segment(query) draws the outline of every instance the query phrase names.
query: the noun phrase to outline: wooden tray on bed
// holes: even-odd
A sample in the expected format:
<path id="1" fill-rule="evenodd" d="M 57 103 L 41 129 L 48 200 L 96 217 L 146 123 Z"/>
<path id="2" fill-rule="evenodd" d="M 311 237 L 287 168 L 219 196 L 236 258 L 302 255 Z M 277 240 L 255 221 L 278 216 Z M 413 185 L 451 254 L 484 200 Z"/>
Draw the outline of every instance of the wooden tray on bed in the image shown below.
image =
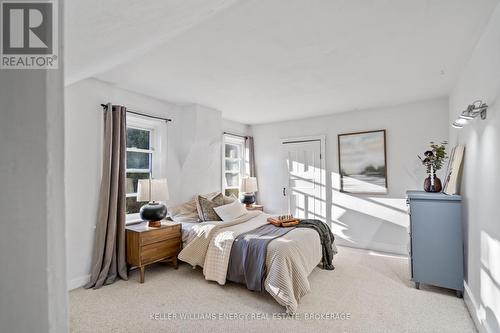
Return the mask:
<path id="1" fill-rule="evenodd" d="M 272 224 L 278 227 L 287 227 L 294 226 L 298 224 L 299 224 L 299 219 L 292 217 L 294 216 L 288 215 L 281 215 L 283 216 L 271 217 L 267 218 L 267 222 Z"/>

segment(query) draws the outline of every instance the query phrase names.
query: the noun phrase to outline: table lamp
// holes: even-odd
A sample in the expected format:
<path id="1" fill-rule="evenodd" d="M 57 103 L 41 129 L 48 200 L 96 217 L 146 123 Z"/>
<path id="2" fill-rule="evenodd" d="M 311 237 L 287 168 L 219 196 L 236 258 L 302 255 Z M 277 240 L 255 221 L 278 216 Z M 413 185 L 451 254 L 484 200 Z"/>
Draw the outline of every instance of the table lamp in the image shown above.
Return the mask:
<path id="1" fill-rule="evenodd" d="M 256 177 L 243 177 L 241 181 L 240 191 L 242 192 L 241 198 L 240 199 L 242 203 L 249 207 L 256 201 L 255 198 L 255 194 L 258 190 Z"/>
<path id="2" fill-rule="evenodd" d="M 138 182 L 137 201 L 148 201 L 148 204 L 142 206 L 139 213 L 142 220 L 149 221 L 149 227 L 161 227 L 161 220 L 165 218 L 167 214 L 167 208 L 165 204 L 161 202 L 169 199 L 167 179 L 140 179 Z"/>

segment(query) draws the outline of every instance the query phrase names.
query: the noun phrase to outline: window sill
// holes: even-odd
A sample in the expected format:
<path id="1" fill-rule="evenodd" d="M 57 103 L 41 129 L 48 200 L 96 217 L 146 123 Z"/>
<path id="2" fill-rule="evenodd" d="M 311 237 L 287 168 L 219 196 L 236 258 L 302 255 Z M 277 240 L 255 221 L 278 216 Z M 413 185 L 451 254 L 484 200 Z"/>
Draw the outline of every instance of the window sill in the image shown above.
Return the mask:
<path id="1" fill-rule="evenodd" d="M 140 218 L 140 217 L 138 213 L 134 214 L 127 214 L 126 217 L 125 225 L 130 225 L 140 223 L 144 221 Z"/>
<path id="2" fill-rule="evenodd" d="M 133 225 L 142 223 L 143 222 L 145 221 L 138 219 L 140 220 L 129 220 L 125 222 L 125 226 Z"/>

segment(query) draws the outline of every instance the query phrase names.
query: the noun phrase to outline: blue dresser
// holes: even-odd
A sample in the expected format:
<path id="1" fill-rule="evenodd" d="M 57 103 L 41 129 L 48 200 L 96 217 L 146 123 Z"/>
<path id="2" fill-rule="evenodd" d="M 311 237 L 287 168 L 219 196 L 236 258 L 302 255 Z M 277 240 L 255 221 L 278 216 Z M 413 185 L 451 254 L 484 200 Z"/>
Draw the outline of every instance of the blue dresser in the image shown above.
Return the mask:
<path id="1" fill-rule="evenodd" d="M 407 203 L 409 207 L 410 223 L 409 230 L 410 240 L 409 244 L 410 268 L 411 279 L 415 282 L 415 287 L 419 289 L 420 283 L 432 285 L 456 290 L 457 296 L 463 297 L 463 237 L 461 217 L 461 196 L 455 195 L 448 195 L 441 193 L 430 193 L 422 191 L 407 191 Z"/>

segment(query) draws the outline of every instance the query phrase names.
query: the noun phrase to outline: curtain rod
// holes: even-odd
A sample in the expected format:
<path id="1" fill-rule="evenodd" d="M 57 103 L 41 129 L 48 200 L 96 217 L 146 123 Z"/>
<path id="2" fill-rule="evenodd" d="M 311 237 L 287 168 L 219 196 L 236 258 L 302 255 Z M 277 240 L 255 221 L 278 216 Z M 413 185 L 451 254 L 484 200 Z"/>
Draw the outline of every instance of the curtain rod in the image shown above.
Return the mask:
<path id="1" fill-rule="evenodd" d="M 235 134 L 229 132 L 225 132 L 224 130 L 223 134 L 226 135 L 228 135 L 238 137 L 247 139 L 249 137 L 247 136 L 246 136 Z"/>
<path id="2" fill-rule="evenodd" d="M 172 119 L 160 117 L 159 116 L 155 116 L 147 114 L 132 110 L 128 110 L 127 108 L 127 113 L 130 113 L 143 116 L 160 120 L 163 120 L 167 122 L 171 122 L 172 120 Z M 101 104 L 102 107 L 106 109 L 107 107 L 107 105 L 105 104 Z"/>

